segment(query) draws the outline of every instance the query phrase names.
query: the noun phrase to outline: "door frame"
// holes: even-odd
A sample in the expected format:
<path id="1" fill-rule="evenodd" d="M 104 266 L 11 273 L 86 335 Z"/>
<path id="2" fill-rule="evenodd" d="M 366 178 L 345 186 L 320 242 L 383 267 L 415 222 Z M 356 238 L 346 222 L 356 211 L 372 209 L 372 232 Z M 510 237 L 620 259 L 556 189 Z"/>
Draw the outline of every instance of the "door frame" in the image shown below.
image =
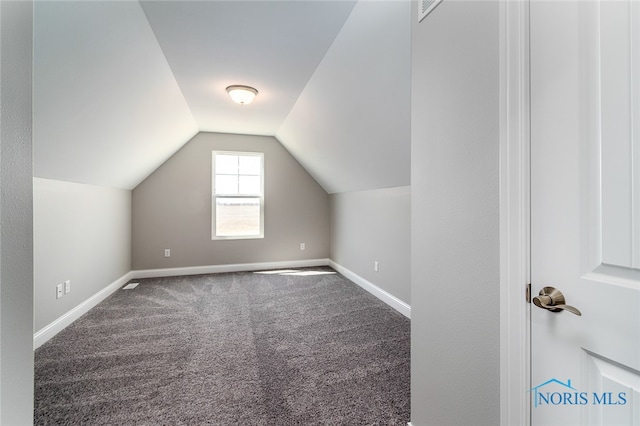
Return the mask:
<path id="1" fill-rule="evenodd" d="M 530 93 L 529 0 L 500 1 L 499 31 L 500 67 L 499 84 L 500 109 L 499 150 L 500 240 L 500 424 L 504 426 L 517 424 L 530 425 L 531 408 L 527 390 L 531 388 L 530 371 L 531 362 L 530 351 L 530 305 L 526 299 L 526 290 L 530 280 Z"/>

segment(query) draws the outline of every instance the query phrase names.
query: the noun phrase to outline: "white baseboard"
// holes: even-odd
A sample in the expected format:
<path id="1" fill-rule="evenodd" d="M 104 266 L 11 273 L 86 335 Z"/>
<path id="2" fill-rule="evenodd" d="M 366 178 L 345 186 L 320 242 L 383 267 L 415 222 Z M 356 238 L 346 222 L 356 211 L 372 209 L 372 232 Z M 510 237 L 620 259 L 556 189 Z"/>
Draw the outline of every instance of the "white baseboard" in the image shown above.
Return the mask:
<path id="1" fill-rule="evenodd" d="M 34 335 L 34 350 L 46 342 L 120 288 L 133 279 L 201 274 L 212 273 L 250 271 L 259 270 L 325 266 L 329 265 L 329 259 L 314 259 L 310 260 L 239 264 L 206 266 L 130 271 L 66 313 L 38 331 Z"/>
<path id="2" fill-rule="evenodd" d="M 376 297 L 408 318 L 411 318 L 411 309 L 410 305 L 401 300 L 360 276 L 355 273 L 331 260 L 329 260 L 329 265 L 334 269 Z"/>
<path id="3" fill-rule="evenodd" d="M 34 334 L 34 350 L 39 347 L 120 288 L 133 279 L 191 275 L 212 273 L 235 272 L 307 267 L 330 266 L 337 271 L 405 316 L 410 318 L 410 306 L 404 302 L 351 271 L 329 259 L 311 259 L 307 260 L 273 262 L 204 266 L 156 269 L 131 271 L 127 273 Z"/>
<path id="4" fill-rule="evenodd" d="M 125 284 L 132 278 L 132 273 L 129 272 L 124 275 L 75 307 L 34 334 L 34 350 L 46 342 L 98 304 Z"/>
<path id="5" fill-rule="evenodd" d="M 217 265 L 186 267 L 157 269 L 135 270 L 131 272 L 133 279 L 162 277 L 205 274 L 214 273 L 234 272 L 255 271 L 275 269 L 281 269 L 301 267 L 312 267 L 325 266 L 329 265 L 329 259 L 311 259 L 307 260 L 252 263 L 223 265 Z"/>

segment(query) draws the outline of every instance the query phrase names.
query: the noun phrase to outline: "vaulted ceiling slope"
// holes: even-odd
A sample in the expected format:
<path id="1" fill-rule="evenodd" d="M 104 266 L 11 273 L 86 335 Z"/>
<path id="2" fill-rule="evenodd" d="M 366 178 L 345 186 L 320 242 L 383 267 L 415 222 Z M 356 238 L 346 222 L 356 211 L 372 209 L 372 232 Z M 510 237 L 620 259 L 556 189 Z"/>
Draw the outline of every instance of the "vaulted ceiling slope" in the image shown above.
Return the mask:
<path id="1" fill-rule="evenodd" d="M 406 0 L 342 0 L 236 1 L 40 1 L 35 4 L 34 33 L 34 174 L 40 177 L 132 189 L 199 131 L 269 135 L 275 135 L 329 193 L 409 184 L 409 132 L 410 2 Z M 250 106 L 234 105 L 228 98 L 224 88 L 232 84 L 249 84 L 261 92 Z"/>
<path id="2" fill-rule="evenodd" d="M 344 192 L 410 185 L 410 95 L 411 5 L 409 1 L 359 1 L 356 6 L 276 136 L 292 154 L 329 193 Z"/>
<path id="3" fill-rule="evenodd" d="M 133 188 L 168 158 L 197 132 L 198 128 L 143 12 L 139 3 L 126 1 L 100 2 L 71 2 L 44 1 L 34 3 L 34 175 L 39 177 L 129 189 Z"/>
<path id="4" fill-rule="evenodd" d="M 192 2 L 142 1 L 142 6 L 201 131 L 266 135 L 273 136 L 285 118 L 316 68 L 331 45 L 354 5 L 354 1 L 196 1 Z M 224 88 L 234 83 L 255 87 L 260 94 L 250 106 L 241 106 L 231 103 Z"/>

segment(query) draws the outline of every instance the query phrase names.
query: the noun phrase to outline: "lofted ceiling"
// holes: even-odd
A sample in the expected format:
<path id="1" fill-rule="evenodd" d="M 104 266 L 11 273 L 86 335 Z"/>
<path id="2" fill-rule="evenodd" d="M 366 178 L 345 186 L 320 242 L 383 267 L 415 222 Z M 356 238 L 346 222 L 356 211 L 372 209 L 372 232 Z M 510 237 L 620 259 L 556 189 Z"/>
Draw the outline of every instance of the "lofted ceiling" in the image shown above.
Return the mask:
<path id="1" fill-rule="evenodd" d="M 34 174 L 38 177 L 128 189 L 134 188 L 199 131 L 267 135 L 274 135 L 329 193 L 409 185 L 410 27 L 410 2 L 406 0 L 267 0 L 239 1 L 36 1 L 34 9 Z M 258 88 L 259 94 L 252 105 L 242 106 L 232 103 L 224 90 L 230 84 L 245 84 Z"/>

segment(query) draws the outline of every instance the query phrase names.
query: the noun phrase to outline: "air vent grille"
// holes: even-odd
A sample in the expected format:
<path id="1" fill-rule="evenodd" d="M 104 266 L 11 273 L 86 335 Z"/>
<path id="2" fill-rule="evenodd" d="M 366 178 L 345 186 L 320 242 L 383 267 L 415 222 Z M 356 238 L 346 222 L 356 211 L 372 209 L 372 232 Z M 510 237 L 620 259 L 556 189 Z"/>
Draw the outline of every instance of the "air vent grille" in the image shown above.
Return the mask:
<path id="1" fill-rule="evenodd" d="M 419 22 L 427 16 L 442 0 L 418 0 L 418 6 Z"/>

